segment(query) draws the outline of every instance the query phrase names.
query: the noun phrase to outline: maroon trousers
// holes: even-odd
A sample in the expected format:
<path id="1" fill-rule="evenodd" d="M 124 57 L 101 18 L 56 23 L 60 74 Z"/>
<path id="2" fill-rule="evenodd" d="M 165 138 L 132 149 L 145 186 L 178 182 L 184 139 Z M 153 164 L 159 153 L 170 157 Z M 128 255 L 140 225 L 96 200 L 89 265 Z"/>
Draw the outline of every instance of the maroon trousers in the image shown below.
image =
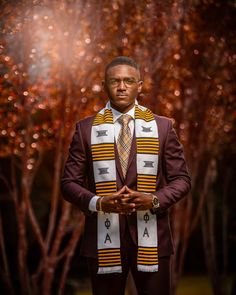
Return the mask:
<path id="1" fill-rule="evenodd" d="M 90 276 L 92 285 L 93 295 L 125 295 L 125 290 L 126 282 L 129 271 L 131 271 L 137 290 L 139 295 L 170 295 L 170 256 L 164 257 L 159 257 L 159 268 L 158 272 L 141 272 L 137 270 L 137 247 L 132 240 L 129 232 L 127 228 L 125 237 L 127 238 L 121 242 L 122 273 L 106 274 L 97 274 L 98 266 L 97 259 L 87 258 L 89 271 Z"/>

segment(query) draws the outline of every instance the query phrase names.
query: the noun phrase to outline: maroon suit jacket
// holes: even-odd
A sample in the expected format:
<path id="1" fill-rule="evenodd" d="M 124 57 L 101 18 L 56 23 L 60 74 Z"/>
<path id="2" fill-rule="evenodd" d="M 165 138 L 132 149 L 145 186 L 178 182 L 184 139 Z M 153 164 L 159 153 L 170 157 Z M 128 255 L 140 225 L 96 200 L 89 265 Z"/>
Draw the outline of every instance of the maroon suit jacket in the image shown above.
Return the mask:
<path id="1" fill-rule="evenodd" d="M 85 214 L 85 225 L 81 250 L 81 254 L 88 257 L 97 257 L 97 213 L 88 210 L 89 203 L 91 199 L 95 194 L 95 185 L 93 171 L 93 166 L 91 152 L 91 129 L 94 117 L 94 115 L 78 122 L 76 126 L 76 130 L 71 143 L 67 160 L 61 182 L 61 188 L 64 199 L 79 207 Z M 156 193 L 160 201 L 160 213 L 157 213 L 157 227 L 159 246 L 159 256 L 170 256 L 173 252 L 173 245 L 169 222 L 168 209 L 190 191 L 190 178 L 187 170 L 182 147 L 172 126 L 171 120 L 167 118 L 154 115 L 158 126 L 160 146 Z M 132 143 L 126 179 L 123 178 L 122 172 L 116 148 L 115 147 L 116 159 L 117 181 L 117 188 L 119 189 L 126 185 L 131 189 L 136 190 L 137 183 L 136 160 L 136 144 L 134 135 Z M 137 245 L 136 213 L 129 215 L 120 215 L 120 231 L 121 245 L 124 238 L 125 240 L 125 228 L 128 227 L 133 240 Z"/>

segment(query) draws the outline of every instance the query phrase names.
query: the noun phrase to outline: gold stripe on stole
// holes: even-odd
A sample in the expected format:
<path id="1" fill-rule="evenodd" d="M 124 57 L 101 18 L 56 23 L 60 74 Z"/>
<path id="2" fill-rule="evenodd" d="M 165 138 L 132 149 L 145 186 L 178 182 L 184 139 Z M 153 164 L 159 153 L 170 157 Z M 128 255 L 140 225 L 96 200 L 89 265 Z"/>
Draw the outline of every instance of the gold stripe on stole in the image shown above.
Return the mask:
<path id="1" fill-rule="evenodd" d="M 112 111 L 109 109 L 105 109 L 104 114 L 102 114 L 98 113 L 95 117 L 93 124 L 94 126 L 102 124 L 113 124 L 113 118 Z"/>
<path id="2" fill-rule="evenodd" d="M 114 248 L 112 249 L 102 249 L 98 250 L 98 258 L 99 266 L 105 267 L 114 266 L 121 266 L 121 259 L 120 252 L 120 248 Z"/>
<path id="3" fill-rule="evenodd" d="M 146 192 L 150 192 L 150 193 L 155 191 L 156 190 L 156 186 L 157 176 L 155 175 L 150 175 L 138 174 L 137 179 L 137 187 L 138 191 Z"/>
<path id="4" fill-rule="evenodd" d="M 148 109 L 144 110 L 144 111 L 139 108 L 136 105 L 135 112 L 135 119 L 141 119 L 147 122 L 154 120 L 154 117 L 152 112 Z"/>
<path id="5" fill-rule="evenodd" d="M 115 192 L 117 191 L 117 189 L 116 182 L 114 181 L 106 181 L 108 182 L 104 182 L 96 183 L 96 191 L 97 195 L 103 196 L 110 195 Z"/>
<path id="6" fill-rule="evenodd" d="M 99 144 L 96 144 L 92 145 L 91 150 L 92 148 L 92 157 L 93 161 L 98 161 L 113 160 L 115 159 L 114 144 L 115 143 L 103 143 Z"/>
<path id="7" fill-rule="evenodd" d="M 142 154 L 158 154 L 159 150 L 159 142 L 158 138 L 138 138 L 136 139 L 137 147 L 137 153 Z"/>
<path id="8" fill-rule="evenodd" d="M 138 256 L 137 263 L 141 265 L 154 265 L 158 264 L 158 248 L 154 247 L 139 247 L 138 250 Z"/>

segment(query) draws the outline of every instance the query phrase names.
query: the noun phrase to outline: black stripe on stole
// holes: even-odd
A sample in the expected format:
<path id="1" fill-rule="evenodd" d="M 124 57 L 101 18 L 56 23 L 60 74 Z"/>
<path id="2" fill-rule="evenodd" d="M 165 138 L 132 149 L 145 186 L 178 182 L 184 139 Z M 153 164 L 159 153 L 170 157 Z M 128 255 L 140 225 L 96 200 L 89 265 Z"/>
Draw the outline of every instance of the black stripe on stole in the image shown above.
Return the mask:
<path id="1" fill-rule="evenodd" d="M 98 250 L 98 258 L 99 266 L 104 267 L 121 266 L 120 248 L 115 248 L 111 249 L 102 249 Z"/>

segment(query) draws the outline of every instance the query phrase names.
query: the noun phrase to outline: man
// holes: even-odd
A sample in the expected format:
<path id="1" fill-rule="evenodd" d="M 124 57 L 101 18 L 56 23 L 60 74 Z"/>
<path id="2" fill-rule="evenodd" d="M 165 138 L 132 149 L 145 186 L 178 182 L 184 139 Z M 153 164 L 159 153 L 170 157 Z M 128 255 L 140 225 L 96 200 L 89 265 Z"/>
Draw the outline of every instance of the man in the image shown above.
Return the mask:
<path id="1" fill-rule="evenodd" d="M 172 127 L 171 120 L 153 114 L 150 110 L 139 105 L 136 99 L 142 88 L 139 67 L 136 62 L 127 57 L 116 57 L 106 67 L 103 85 L 109 99 L 107 106 L 94 116 L 89 117 L 77 123 L 76 130 L 70 147 L 69 154 L 62 180 L 62 192 L 65 199 L 80 208 L 86 215 L 85 225 L 81 253 L 87 257 L 92 284 L 93 294 L 124 294 L 127 275 L 130 270 L 139 294 L 154 294 L 163 295 L 170 294 L 170 257 L 173 251 L 168 215 L 168 209 L 188 193 L 190 186 L 190 178 L 187 171 L 182 148 Z"/>

